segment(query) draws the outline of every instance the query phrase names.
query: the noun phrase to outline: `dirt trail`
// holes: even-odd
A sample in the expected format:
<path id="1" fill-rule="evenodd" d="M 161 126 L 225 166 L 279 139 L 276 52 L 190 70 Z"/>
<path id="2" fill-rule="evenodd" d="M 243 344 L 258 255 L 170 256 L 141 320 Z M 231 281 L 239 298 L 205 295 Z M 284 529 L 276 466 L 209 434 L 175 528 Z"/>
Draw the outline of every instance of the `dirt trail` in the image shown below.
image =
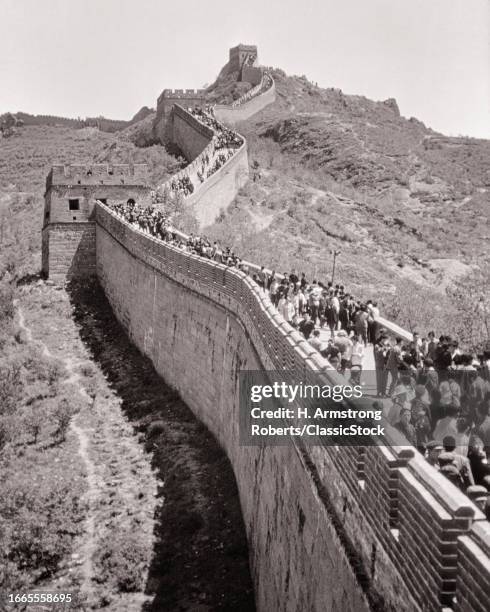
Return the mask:
<path id="1" fill-rule="evenodd" d="M 76 436 L 78 440 L 78 452 L 86 472 L 87 484 L 86 502 L 88 507 L 85 532 L 85 540 L 80 551 L 82 556 L 83 562 L 81 567 L 83 576 L 81 590 L 90 602 L 93 598 L 91 583 L 94 573 L 92 558 L 95 547 L 95 518 L 93 509 L 96 501 L 100 496 L 100 483 L 97 478 L 94 464 L 88 452 L 90 441 L 85 430 L 77 423 L 79 414 L 70 421 L 70 429 Z M 46 343 L 39 339 L 34 340 L 31 328 L 27 325 L 23 311 L 19 304 L 19 300 L 15 300 L 14 304 L 17 310 L 18 326 L 25 334 L 28 342 L 37 344 L 41 349 L 44 356 L 54 358 Z M 68 375 L 63 384 L 76 386 L 78 392 L 86 402 L 92 402 L 85 389 L 80 383 L 80 375 L 74 372 L 74 361 L 69 358 L 59 359 L 63 364 Z"/>
<path id="2" fill-rule="evenodd" d="M 65 560 L 51 583 L 52 589 L 67 586 L 83 593 L 84 609 L 133 612 L 192 612 L 199 610 L 250 612 L 255 610 L 246 537 L 234 476 L 228 460 L 216 442 L 178 397 L 156 374 L 151 364 L 131 344 L 116 320 L 99 286 L 84 283 L 64 290 L 39 281 L 34 285 L 22 288 L 16 306 L 18 324 L 22 332 L 22 342 L 34 345 L 45 357 L 57 360 L 66 367 L 59 382 L 63 396 L 72 397 L 80 409 L 71 422 L 68 441 L 86 475 L 83 492 L 86 511 L 83 533 L 74 540 L 71 558 Z"/>

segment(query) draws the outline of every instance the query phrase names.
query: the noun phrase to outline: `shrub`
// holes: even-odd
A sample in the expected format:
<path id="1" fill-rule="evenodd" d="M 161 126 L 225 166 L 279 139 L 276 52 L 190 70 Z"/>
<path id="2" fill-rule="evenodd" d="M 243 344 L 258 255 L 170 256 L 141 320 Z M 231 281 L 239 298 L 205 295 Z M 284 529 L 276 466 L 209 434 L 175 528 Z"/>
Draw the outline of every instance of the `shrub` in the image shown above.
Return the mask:
<path id="1" fill-rule="evenodd" d="M 78 494 L 74 492 L 73 480 L 59 472 L 46 474 L 46 465 L 37 466 L 28 462 L 29 469 L 23 469 L 18 465 L 8 470 L 0 484 L 0 567 L 6 569 L 6 573 L 0 572 L 0 588 L 14 589 L 35 584 L 39 579 L 51 576 L 58 570 L 60 561 L 71 552 L 72 539 L 80 530 L 80 522 L 82 517 Z"/>
<path id="2" fill-rule="evenodd" d="M 32 436 L 32 442 L 36 444 L 43 425 L 46 419 L 46 412 L 39 407 L 30 406 L 25 409 L 23 417 L 23 428 L 26 432 Z"/>
<path id="3" fill-rule="evenodd" d="M 144 544 L 142 544 L 138 535 L 133 533 L 119 533 L 115 536 L 110 534 L 101 540 L 97 549 L 94 554 L 94 563 L 97 569 L 96 580 L 100 583 L 114 582 L 118 590 L 122 592 L 133 592 L 143 589 L 147 563 L 147 556 Z"/>
<path id="4" fill-rule="evenodd" d="M 71 419 L 73 415 L 76 411 L 66 398 L 62 398 L 58 403 L 55 409 L 54 416 L 57 426 L 53 436 L 57 438 L 62 442 L 66 439 L 66 434 L 70 424 Z"/>
<path id="5" fill-rule="evenodd" d="M 14 411 L 20 397 L 22 389 L 21 372 L 21 368 L 19 363 L 4 363 L 0 362 L 0 415 L 4 414 L 8 414 Z"/>
<path id="6" fill-rule="evenodd" d="M 148 428 L 147 435 L 148 438 L 153 438 L 163 433 L 164 432 L 166 427 L 164 422 L 160 420 L 158 420 L 151 423 Z"/>

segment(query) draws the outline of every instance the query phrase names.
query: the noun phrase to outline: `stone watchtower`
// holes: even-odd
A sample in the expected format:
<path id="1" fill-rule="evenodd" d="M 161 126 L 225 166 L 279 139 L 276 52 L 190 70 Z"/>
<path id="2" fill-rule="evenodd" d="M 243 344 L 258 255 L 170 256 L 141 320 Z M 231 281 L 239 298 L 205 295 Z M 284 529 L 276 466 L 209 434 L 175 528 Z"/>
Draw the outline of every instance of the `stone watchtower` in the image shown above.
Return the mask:
<path id="1" fill-rule="evenodd" d="M 229 70 L 232 72 L 239 72 L 245 64 L 252 66 L 256 66 L 258 62 L 258 54 L 256 45 L 248 45 L 240 44 L 235 47 L 229 49 Z"/>
<path id="2" fill-rule="evenodd" d="M 90 165 L 54 166 L 48 175 L 46 182 L 44 217 L 42 235 L 42 270 L 44 275 L 58 281 L 81 276 L 90 276 L 95 274 L 96 258 L 95 200 L 97 199 L 108 205 L 127 201 L 131 199 L 143 205 L 150 204 L 150 190 L 148 182 L 148 169 L 146 164 L 109 166 L 103 165 Z"/>

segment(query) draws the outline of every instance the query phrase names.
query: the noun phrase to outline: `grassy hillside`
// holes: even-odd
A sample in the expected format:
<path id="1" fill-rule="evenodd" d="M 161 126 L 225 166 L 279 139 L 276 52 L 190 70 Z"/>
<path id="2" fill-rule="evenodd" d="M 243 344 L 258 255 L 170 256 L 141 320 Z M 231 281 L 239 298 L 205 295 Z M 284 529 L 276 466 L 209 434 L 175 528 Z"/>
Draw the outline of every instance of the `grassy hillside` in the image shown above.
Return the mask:
<path id="1" fill-rule="evenodd" d="M 448 138 L 436 133 L 414 118 L 401 118 L 395 100 L 375 102 L 360 96 L 349 96 L 336 89 L 321 89 L 302 77 L 288 77 L 278 69 L 274 73 L 277 91 L 277 101 L 238 127 L 248 140 L 252 180 L 215 224 L 205 230 L 209 235 L 235 245 L 244 255 L 280 270 L 294 267 L 328 279 L 331 273 L 333 249 L 340 250 L 336 277 L 359 295 L 384 297 L 385 307 L 404 292 L 419 294 L 422 301 L 432 303 L 432 312 L 427 313 L 427 325 L 441 326 L 451 303 L 446 290 L 460 280 L 481 271 L 488 277 L 490 253 L 488 249 L 490 173 L 487 162 L 490 157 L 490 141 L 465 138 Z M 479 293 L 485 293 L 489 283 L 486 277 Z M 474 299 L 479 299 L 478 288 L 473 282 Z"/>
<path id="2" fill-rule="evenodd" d="M 93 128 L 76 129 L 64 127 L 40 126 L 25 126 L 16 130 L 12 137 L 0 140 L 0 279 L 5 268 L 15 262 L 18 274 L 34 273 L 40 270 L 40 250 L 44 192 L 46 175 L 53 164 L 88 163 L 148 163 L 151 182 L 155 184 L 164 180 L 180 167 L 180 163 L 167 153 L 164 147 L 157 145 L 144 148 L 136 147 L 125 132 L 118 134 L 109 134 Z"/>

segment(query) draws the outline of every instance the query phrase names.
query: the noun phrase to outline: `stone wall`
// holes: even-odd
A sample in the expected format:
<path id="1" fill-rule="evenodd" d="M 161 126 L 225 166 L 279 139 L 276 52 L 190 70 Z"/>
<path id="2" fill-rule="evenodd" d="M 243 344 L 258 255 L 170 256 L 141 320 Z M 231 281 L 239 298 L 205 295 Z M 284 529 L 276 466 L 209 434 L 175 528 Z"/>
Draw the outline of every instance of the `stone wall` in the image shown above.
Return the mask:
<path id="1" fill-rule="evenodd" d="M 211 225 L 215 221 L 222 211 L 226 210 L 235 197 L 239 189 L 247 182 L 249 173 L 248 156 L 246 144 L 244 144 L 219 170 L 199 185 L 194 193 L 186 199 L 186 204 L 193 206 L 193 210 L 201 228 Z"/>
<path id="2" fill-rule="evenodd" d="M 289 369 L 303 372 L 306 379 L 313 370 L 321 372 L 327 385 L 342 382 L 313 348 L 282 319 L 251 279 L 240 272 L 183 252 L 135 230 L 101 206 L 97 206 L 97 273 L 116 314 L 137 346 L 151 358 L 158 372 L 177 389 L 196 415 L 207 425 L 228 453 L 236 474 L 249 541 L 259 610 L 392 610 L 408 612 L 419 609 L 438 610 L 443 605 L 469 611 L 480 609 L 468 595 L 468 585 L 475 583 L 483 594 L 490 575 L 490 564 L 487 551 L 490 540 L 483 514 L 445 478 L 437 473 L 393 431 L 390 447 L 349 448 L 327 447 L 249 448 L 238 445 L 237 380 L 239 369 Z M 471 583 L 471 571 L 478 572 Z"/>
<path id="3" fill-rule="evenodd" d="M 304 469 L 301 457 L 294 448 L 265 449 L 241 447 L 238 443 L 238 372 L 242 369 L 260 369 L 264 366 L 243 324 L 226 306 L 228 290 L 223 290 L 223 305 L 198 291 L 174 281 L 171 277 L 178 276 L 179 258 L 165 261 L 156 242 L 107 215 L 97 226 L 97 269 L 99 278 L 117 317 L 127 330 L 132 340 L 153 362 L 158 372 L 177 389 L 186 403 L 213 433 L 227 453 L 234 467 L 252 556 L 251 561 L 259 610 L 278 612 L 282 610 L 351 610 L 361 612 L 369 610 L 366 599 L 325 509 L 319 506 L 312 483 Z M 215 267 L 213 275 L 220 286 L 224 275 L 220 267 Z M 199 261 L 194 257 L 190 263 L 198 274 Z"/>
<path id="4" fill-rule="evenodd" d="M 205 97 L 206 91 L 203 89 L 194 90 L 190 89 L 183 90 L 179 89 L 165 89 L 157 99 L 157 108 L 154 126 L 154 131 L 157 137 L 163 142 L 165 141 L 165 125 L 174 104 L 178 104 L 184 107 L 204 106 L 205 102 Z"/>
<path id="5" fill-rule="evenodd" d="M 247 182 L 249 173 L 247 146 L 244 138 L 243 143 L 218 171 L 201 183 L 194 179 L 195 192 L 185 198 L 186 206 L 191 206 L 201 227 L 212 224 L 223 210 L 227 208 L 234 198 L 241 187 Z M 196 170 L 202 166 L 201 154 L 208 153 L 211 157 L 212 139 L 214 134 L 213 130 L 200 122 L 195 117 L 182 107 L 175 105 L 167 123 L 167 138 L 179 147 L 190 161 L 189 165 L 171 178 L 167 183 L 179 178 L 184 175 L 195 175 Z"/>
<path id="6" fill-rule="evenodd" d="M 215 115 L 218 120 L 226 124 L 235 125 L 241 121 L 246 120 L 255 114 L 259 112 L 275 101 L 276 93 L 274 81 L 271 87 L 262 93 L 242 103 L 233 105 L 215 105 Z"/>
<path id="7" fill-rule="evenodd" d="M 44 275 L 55 281 L 63 281 L 75 277 L 91 276 L 95 275 L 96 262 L 95 253 L 96 248 L 95 239 L 95 222 L 86 222 L 84 223 L 53 223 L 45 226 L 42 232 L 42 270 Z"/>
<path id="8" fill-rule="evenodd" d="M 189 162 L 193 160 L 202 152 L 212 139 L 214 134 L 213 130 L 199 122 L 195 117 L 180 106 L 175 105 L 171 114 L 168 120 L 167 133 L 171 141 L 178 146 Z"/>
<path id="9" fill-rule="evenodd" d="M 131 198 L 143 206 L 150 204 L 149 189 L 141 186 L 100 184 L 94 185 L 79 185 L 75 183 L 71 186 L 65 186 L 61 185 L 50 188 L 45 197 L 44 224 L 59 222 L 69 223 L 78 222 L 85 222 L 91 219 L 92 214 L 96 199 L 104 199 L 110 204 L 125 202 Z M 69 199 L 79 199 L 79 210 L 70 210 Z"/>
<path id="10" fill-rule="evenodd" d="M 93 213 L 96 199 L 101 199 L 110 205 L 131 199 L 143 206 L 150 204 L 150 190 L 148 186 L 148 169 L 146 164 L 122 165 L 93 164 L 89 165 L 53 166 L 47 177 L 43 223 L 42 244 L 42 270 L 45 275 L 59 281 L 76 276 L 91 275 L 95 273 L 95 236 Z"/>

